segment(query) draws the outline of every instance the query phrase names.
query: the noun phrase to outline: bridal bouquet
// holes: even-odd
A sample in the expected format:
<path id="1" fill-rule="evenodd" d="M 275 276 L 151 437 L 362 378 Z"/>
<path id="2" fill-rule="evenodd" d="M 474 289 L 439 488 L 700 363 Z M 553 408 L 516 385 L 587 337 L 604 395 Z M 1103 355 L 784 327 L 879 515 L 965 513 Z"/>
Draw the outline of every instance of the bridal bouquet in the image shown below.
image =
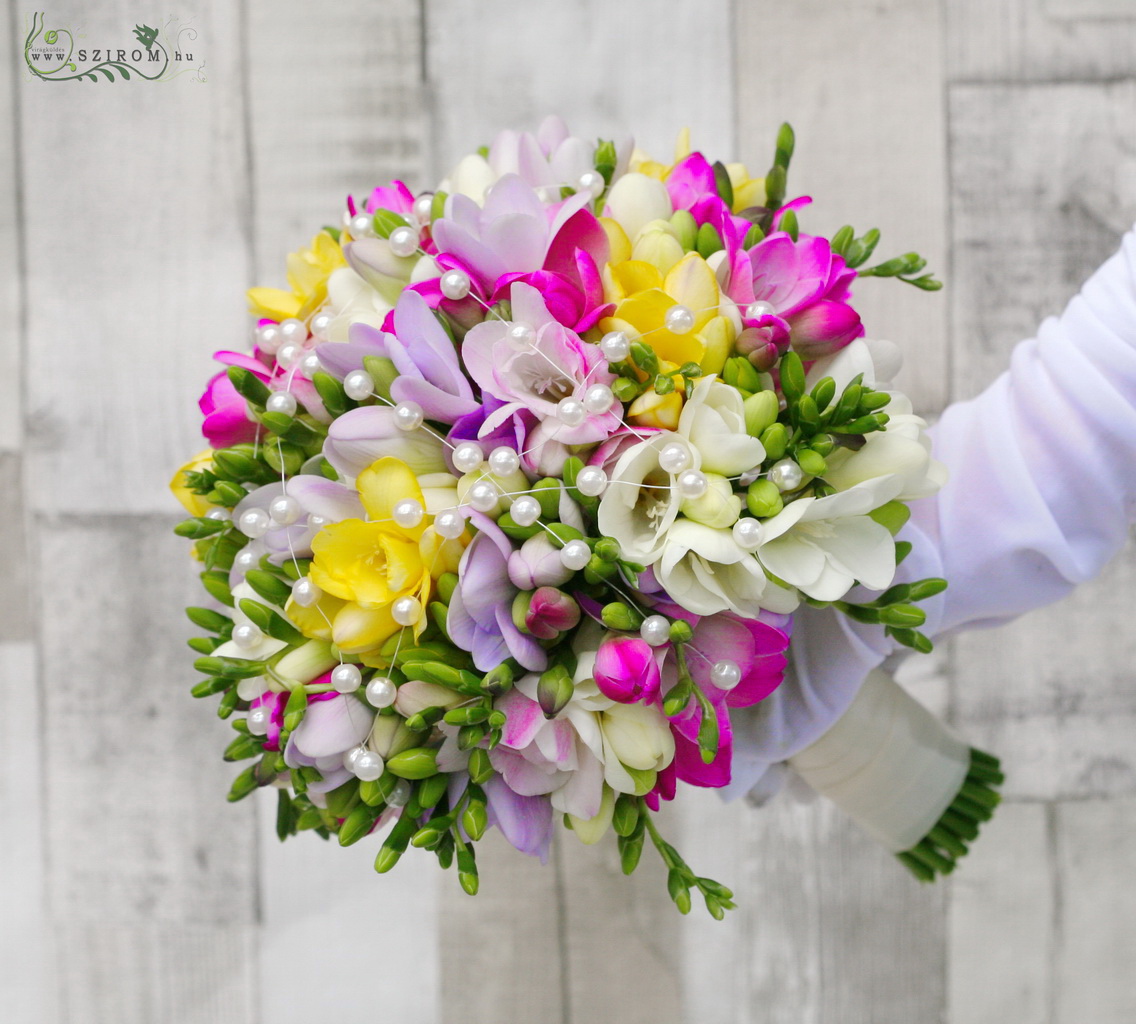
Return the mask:
<path id="1" fill-rule="evenodd" d="M 716 918 L 733 906 L 730 889 L 693 871 L 659 832 L 653 814 L 685 784 L 719 788 L 731 780 L 732 720 L 783 684 L 796 607 L 829 605 L 919 651 L 930 650 L 918 602 L 945 588 L 943 579 L 894 583 L 908 501 L 933 493 L 944 477 L 909 401 L 888 384 L 899 365 L 894 346 L 867 341 L 850 293 L 857 276 L 892 276 L 925 290 L 940 287 L 914 252 L 868 266 L 879 234 L 843 228 L 828 240 L 798 228 L 808 197 L 785 201 L 793 132 L 783 125 L 770 171 L 756 178 L 742 165 L 713 163 L 682 140 L 671 167 L 610 141 L 588 144 L 551 119 L 535 134 L 503 132 L 489 149 L 466 157 L 436 191 L 415 193 L 399 182 L 377 188 L 287 260 L 288 289 L 252 288 L 252 352 L 223 351 L 200 403 L 209 447 L 178 472 L 172 487 L 192 516 L 176 527 L 193 545 L 212 606 L 187 609 L 198 627 L 195 696 L 216 695 L 235 732 L 224 758 L 251 762 L 233 783 L 230 800 L 274 786 L 281 839 L 302 830 L 377 846 L 376 871 L 387 872 L 411 846 L 431 851 L 471 895 L 478 889 L 475 843 L 493 826 L 519 851 L 546 858 L 557 821 L 591 844 L 614 832 L 625 872 L 632 872 L 648 839 L 667 865 L 670 897 L 686 913 L 696 892 Z M 997 762 L 956 742 L 914 704 L 878 683 L 794 766 L 882 837 L 921 879 L 950 870 L 996 801 Z M 911 788 L 899 829 L 876 806 Z M 939 781 L 930 800 L 920 783 L 920 763 Z M 927 766 L 920 750 L 956 767 Z"/>

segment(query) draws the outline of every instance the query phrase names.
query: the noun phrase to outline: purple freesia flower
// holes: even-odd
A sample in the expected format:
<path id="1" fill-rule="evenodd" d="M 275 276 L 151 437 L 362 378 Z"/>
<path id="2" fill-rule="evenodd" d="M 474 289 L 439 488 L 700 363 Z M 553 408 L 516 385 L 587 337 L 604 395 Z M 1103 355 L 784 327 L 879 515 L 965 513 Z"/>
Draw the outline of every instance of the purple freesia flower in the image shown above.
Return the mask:
<path id="1" fill-rule="evenodd" d="M 290 736 L 284 752 L 285 762 L 289 767 L 314 766 L 324 775 L 321 781 L 309 784 L 309 792 L 324 793 L 336 788 L 353 776 L 342 764 L 344 754 L 364 741 L 371 730 L 375 712 L 354 697 L 329 692 L 310 696 L 303 720 Z M 328 674 L 313 682 L 324 683 L 331 679 Z"/>
<path id="2" fill-rule="evenodd" d="M 498 776 L 494 776 L 484 784 L 489 824 L 497 826 L 512 846 L 521 852 L 540 858 L 542 864 L 547 863 L 553 829 L 552 805 L 547 796 L 526 796 L 516 793 Z"/>
<path id="3" fill-rule="evenodd" d="M 512 603 L 517 591 L 507 574 L 507 560 L 513 549 L 510 541 L 491 519 L 479 513 L 472 513 L 470 518 L 479 531 L 462 556 L 459 566 L 459 582 L 450 601 L 447 619 L 447 628 L 453 641 L 460 647 L 470 652 L 478 669 L 486 672 L 512 656 L 529 671 L 544 671 L 548 657 L 537 641 L 521 632 L 512 621 Z"/>

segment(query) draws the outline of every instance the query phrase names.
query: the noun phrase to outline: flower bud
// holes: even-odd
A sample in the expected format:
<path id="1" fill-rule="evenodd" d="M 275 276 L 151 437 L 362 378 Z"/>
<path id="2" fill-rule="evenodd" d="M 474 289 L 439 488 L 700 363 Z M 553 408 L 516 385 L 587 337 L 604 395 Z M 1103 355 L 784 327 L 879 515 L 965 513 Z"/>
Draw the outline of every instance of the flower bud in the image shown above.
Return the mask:
<path id="1" fill-rule="evenodd" d="M 401 778 L 415 780 L 427 778 L 437 773 L 436 750 L 429 748 L 419 747 L 409 749 L 391 757 L 386 763 L 386 770 L 392 774 Z"/>
<path id="2" fill-rule="evenodd" d="M 622 226 L 630 240 L 634 242 L 642 230 L 653 221 L 670 218 L 673 208 L 666 186 L 660 181 L 638 172 L 632 172 L 622 175 L 608 193 L 605 214 L 615 220 Z"/>
<path id="3" fill-rule="evenodd" d="M 677 237 L 677 233 L 670 223 L 663 221 L 653 221 L 644 227 L 633 247 L 632 258 L 652 265 L 658 269 L 661 274 L 665 275 L 681 260 L 685 253 L 682 244 Z"/>
<path id="4" fill-rule="evenodd" d="M 573 696 L 574 686 L 572 679 L 565 667 L 561 665 L 555 665 L 540 675 L 537 690 L 537 699 L 547 719 L 553 719 L 567 705 Z"/>
<path id="5" fill-rule="evenodd" d="M 313 639 L 289 651 L 275 666 L 275 673 L 283 679 L 303 683 L 307 683 L 322 675 L 337 664 L 339 659 L 331 653 L 331 644 L 326 641 Z"/>
<path id="6" fill-rule="evenodd" d="M 753 482 L 747 490 L 746 503 L 749 510 L 754 516 L 761 518 L 767 518 L 777 514 L 783 507 L 783 500 L 779 491 L 775 484 L 765 478 Z"/>
<path id="7" fill-rule="evenodd" d="M 760 437 L 765 430 L 777 421 L 779 410 L 779 404 L 775 392 L 766 390 L 757 392 L 745 399 L 744 403 L 746 430 L 751 436 Z"/>
<path id="8" fill-rule="evenodd" d="M 733 493 L 732 485 L 726 477 L 713 473 L 705 473 L 708 486 L 704 494 L 696 499 L 684 499 L 680 506 L 680 510 L 687 518 L 716 529 L 724 529 L 736 522 L 742 508 L 742 499 Z"/>
<path id="9" fill-rule="evenodd" d="M 639 637 L 612 636 L 604 640 L 597 651 L 593 672 L 596 683 L 602 693 L 610 699 L 620 703 L 649 702 L 659 694 L 660 673 L 652 647 Z"/>
<path id="10" fill-rule="evenodd" d="M 559 547 L 553 544 L 547 533 L 543 531 L 524 542 L 520 548 L 510 554 L 507 566 L 510 581 L 521 590 L 532 590 L 546 586 L 555 587 L 567 582 L 573 576 L 573 571 L 564 566 L 561 560 Z"/>
<path id="11" fill-rule="evenodd" d="M 533 592 L 526 613 L 524 623 L 526 632 L 541 639 L 554 639 L 561 633 L 573 628 L 579 623 L 581 615 L 579 605 L 572 597 L 555 588 L 544 586 Z"/>
<path id="12" fill-rule="evenodd" d="M 635 610 L 625 603 L 617 601 L 604 606 L 601 613 L 601 618 L 605 626 L 613 630 L 627 632 L 638 630 L 642 622 L 642 616 Z"/>

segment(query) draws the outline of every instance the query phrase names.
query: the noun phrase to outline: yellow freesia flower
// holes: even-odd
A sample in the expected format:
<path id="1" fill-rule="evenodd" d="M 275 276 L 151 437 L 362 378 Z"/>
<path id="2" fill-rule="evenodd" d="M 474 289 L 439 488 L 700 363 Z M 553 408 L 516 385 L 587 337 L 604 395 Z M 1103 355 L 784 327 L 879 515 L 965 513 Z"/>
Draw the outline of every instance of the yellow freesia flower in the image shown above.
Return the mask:
<path id="1" fill-rule="evenodd" d="M 653 264 L 640 260 L 628 260 L 618 264 L 608 264 L 604 271 L 605 301 L 617 304 L 614 313 L 600 322 L 602 332 L 623 330 L 631 337 L 650 345 L 660 359 L 679 366 L 688 362 L 698 362 L 706 375 L 722 369 L 734 340 L 733 326 L 727 318 L 719 314 L 720 291 L 714 272 L 697 252 L 687 254 L 664 275 Z M 687 307 L 694 315 L 694 327 L 685 334 L 675 334 L 666 327 L 666 313 L 677 304 Z"/>
<path id="2" fill-rule="evenodd" d="M 188 472 L 199 472 L 212 465 L 213 449 L 205 448 L 177 470 L 169 485 L 173 494 L 191 516 L 204 516 L 213 506 L 203 495 L 195 494 L 186 484 L 184 475 Z"/>
<path id="3" fill-rule="evenodd" d="M 324 230 L 314 236 L 310 246 L 289 254 L 287 261 L 287 278 L 291 291 L 275 288 L 255 287 L 248 290 L 249 310 L 254 316 L 278 321 L 291 317 L 305 319 L 323 304 L 327 295 L 327 279 L 336 270 L 347 265 L 340 243 Z"/>
<path id="4" fill-rule="evenodd" d="M 343 654 L 361 654 L 374 651 L 401 627 L 392 615 L 392 604 L 402 597 L 413 597 L 424 611 L 433 589 L 433 581 L 445 572 L 455 572 L 468 537 L 450 540 L 440 537 L 425 519 L 415 527 L 401 527 L 391 518 L 396 502 L 412 498 L 426 508 L 426 502 L 414 472 L 402 461 L 385 456 L 358 475 L 356 486 L 368 518 L 343 520 L 323 527 L 312 541 L 313 559 L 309 577 L 324 592 L 317 603 L 306 609 L 289 600 L 285 613 L 308 636 L 333 641 Z M 412 626 L 416 639 L 426 627 L 425 613 Z"/>

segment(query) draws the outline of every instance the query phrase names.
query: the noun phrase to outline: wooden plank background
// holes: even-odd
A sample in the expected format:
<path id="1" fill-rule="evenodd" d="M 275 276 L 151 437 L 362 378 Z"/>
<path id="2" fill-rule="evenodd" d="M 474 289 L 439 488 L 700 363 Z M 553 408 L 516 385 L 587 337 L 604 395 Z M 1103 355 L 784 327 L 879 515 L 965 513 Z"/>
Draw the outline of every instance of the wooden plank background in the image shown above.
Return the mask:
<path id="1" fill-rule="evenodd" d="M 191 678 L 181 609 L 195 589 L 164 482 L 200 444 L 195 403 L 214 349 L 244 342 L 243 287 L 282 282 L 283 256 L 334 215 L 342 196 L 398 176 L 425 186 L 500 126 L 529 127 L 554 110 L 585 136 L 630 131 L 663 159 L 684 123 L 707 151 L 764 167 L 780 119 L 799 131 L 792 190 L 817 197 L 805 221 L 821 230 L 879 225 L 888 254 L 918 247 L 949 285 L 933 297 L 887 282 L 864 282 L 859 303 L 874 335 L 892 337 L 908 351 L 907 388 L 928 411 L 976 392 L 1043 316 L 1055 312 L 1136 218 L 1136 13 L 1125 0 L 796 0 L 608 0 L 392 0 L 315 5 L 292 0 L 188 0 L 170 14 L 195 28 L 206 82 L 49 84 L 30 78 L 20 56 L 30 11 L 11 1 L 0 23 L 0 254 L 0 503 L 6 528 L 0 536 L 0 1016 L 15 1023 L 287 1024 L 325 1020 L 699 1024 L 853 1024 L 942 1021 L 946 1024 L 1130 1024 L 1135 1018 L 1136 906 L 1129 883 L 1136 816 L 1134 646 L 1127 609 L 1136 593 L 1132 551 L 1069 601 L 995 633 L 968 635 L 905 673 L 920 697 L 1007 760 L 1009 800 L 952 883 L 921 889 L 827 805 L 782 798 L 758 811 L 699 794 L 665 822 L 699 869 L 734 884 L 743 907 L 722 924 L 672 914 L 654 865 L 625 881 L 610 850 L 560 842 L 544 870 L 494 843 L 485 848 L 482 896 L 469 901 L 421 857 L 378 880 L 368 850 L 332 851 L 311 838 L 277 845 L 266 805 L 223 803 L 228 771 L 214 756 L 227 731 L 185 695 Z M 119 38 L 145 15 L 136 5 L 66 2 L 47 14 L 95 39 Z"/>

